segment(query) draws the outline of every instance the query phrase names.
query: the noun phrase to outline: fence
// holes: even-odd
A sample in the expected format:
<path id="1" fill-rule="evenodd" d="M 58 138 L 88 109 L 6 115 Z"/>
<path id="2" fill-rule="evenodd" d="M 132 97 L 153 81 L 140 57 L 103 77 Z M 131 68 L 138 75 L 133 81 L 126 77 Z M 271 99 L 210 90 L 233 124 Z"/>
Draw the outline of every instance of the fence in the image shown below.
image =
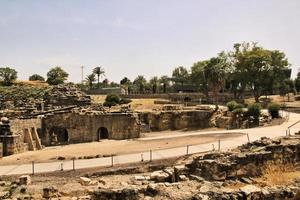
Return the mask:
<path id="1" fill-rule="evenodd" d="M 248 133 L 236 138 L 224 139 L 217 139 L 216 141 L 208 143 L 195 145 L 187 145 L 183 147 L 179 147 L 167 149 L 149 149 L 149 151 L 138 153 L 122 155 L 114 155 L 107 157 L 101 157 L 101 158 L 70 160 L 57 162 L 43 163 L 39 163 L 33 162 L 29 164 L 14 165 L 4 166 L 0 166 L 0 175 L 25 174 L 31 174 L 48 172 L 61 171 L 82 169 L 86 168 L 101 167 L 106 166 L 104 167 L 114 166 L 120 164 L 143 162 L 150 162 L 154 160 L 167 159 L 167 158 L 178 157 L 198 153 L 204 153 L 223 150 L 235 147 L 242 144 L 256 140 L 263 136 L 263 135 L 248 134 Z M 285 135 L 284 130 L 282 130 L 274 137 Z M 237 131 L 232 131 L 237 133 Z M 224 133 L 225 135 L 228 133 Z"/>

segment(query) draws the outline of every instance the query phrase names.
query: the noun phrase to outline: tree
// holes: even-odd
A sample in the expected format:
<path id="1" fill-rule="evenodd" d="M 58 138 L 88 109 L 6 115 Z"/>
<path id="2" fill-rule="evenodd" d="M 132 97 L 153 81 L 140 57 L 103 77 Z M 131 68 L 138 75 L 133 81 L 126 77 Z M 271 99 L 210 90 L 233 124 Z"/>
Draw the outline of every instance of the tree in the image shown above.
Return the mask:
<path id="1" fill-rule="evenodd" d="M 227 58 L 226 53 L 222 52 L 216 57 L 214 57 L 210 59 L 205 67 L 205 71 L 208 88 L 212 91 L 214 98 L 214 102 L 216 106 L 216 110 L 218 107 L 218 101 L 219 91 L 224 88 L 226 74 L 228 70 L 229 66 L 227 62 Z"/>
<path id="2" fill-rule="evenodd" d="M 38 74 L 34 74 L 29 77 L 29 81 L 45 81 L 45 78 L 42 76 Z"/>
<path id="3" fill-rule="evenodd" d="M 203 61 L 195 62 L 191 68 L 191 79 L 194 84 L 195 85 L 196 85 L 198 89 L 206 95 L 207 100 L 209 99 L 209 95 L 208 80 L 207 81 L 208 73 L 208 68 L 207 66 L 209 62 L 209 60 L 205 60 Z"/>
<path id="4" fill-rule="evenodd" d="M 127 77 L 124 77 L 120 82 L 121 85 L 127 85 L 127 86 L 131 84 L 130 78 L 129 80 Z"/>
<path id="5" fill-rule="evenodd" d="M 98 86 L 99 88 L 100 77 L 105 75 L 105 73 L 104 69 L 100 66 L 99 67 L 95 67 L 93 70 L 93 73 L 97 75 L 98 81 Z"/>
<path id="6" fill-rule="evenodd" d="M 8 86 L 12 85 L 13 81 L 15 81 L 17 78 L 17 71 L 14 69 L 7 67 L 3 67 L 5 68 L 0 68 L 0 81 L 4 86 Z"/>
<path id="7" fill-rule="evenodd" d="M 180 83 L 181 85 L 181 89 L 183 89 L 183 86 L 186 81 L 187 83 L 188 77 L 189 79 L 189 74 L 187 69 L 182 66 L 178 66 L 180 67 L 175 68 L 172 73 L 172 79 L 176 84 Z"/>
<path id="8" fill-rule="evenodd" d="M 88 82 L 89 86 L 89 88 L 92 88 L 93 84 L 94 81 L 95 83 L 96 78 L 94 73 L 91 74 L 87 76 L 86 77 L 86 81 Z"/>
<path id="9" fill-rule="evenodd" d="M 108 79 L 104 79 L 102 82 L 103 86 L 106 87 L 108 86 L 109 82 L 109 80 Z"/>
<path id="10" fill-rule="evenodd" d="M 133 83 L 138 89 L 140 93 L 144 93 L 145 92 L 145 88 L 147 83 L 147 81 L 144 76 L 140 75 L 133 81 Z"/>
<path id="11" fill-rule="evenodd" d="M 247 86 L 251 90 L 256 102 L 259 102 L 259 98 L 262 94 L 266 94 L 274 89 L 275 86 L 286 78 L 284 71 L 288 69 L 289 64 L 287 59 L 284 53 L 277 50 L 271 51 L 258 46 L 256 43 L 244 43 L 240 44 L 234 44 L 234 52 L 232 52 L 232 63 L 234 68 L 233 73 L 236 76 L 232 79 L 236 82 L 236 86 L 241 85 L 243 90 Z"/>
<path id="12" fill-rule="evenodd" d="M 170 78 L 168 76 L 164 75 L 165 76 L 161 76 L 159 80 L 159 83 L 163 85 L 163 93 L 166 93 L 167 91 L 167 87 L 169 87 L 170 83 Z"/>
<path id="13" fill-rule="evenodd" d="M 157 93 L 157 92 L 159 81 L 157 76 L 154 77 L 149 80 L 151 81 L 149 81 L 152 88 L 152 93 L 155 93 L 153 94 Z"/>
<path id="14" fill-rule="evenodd" d="M 64 71 L 61 67 L 57 66 L 58 67 L 55 67 L 49 70 L 47 74 L 47 83 L 51 85 L 56 85 L 64 83 L 65 79 L 66 81 L 68 77 L 68 73 Z"/>

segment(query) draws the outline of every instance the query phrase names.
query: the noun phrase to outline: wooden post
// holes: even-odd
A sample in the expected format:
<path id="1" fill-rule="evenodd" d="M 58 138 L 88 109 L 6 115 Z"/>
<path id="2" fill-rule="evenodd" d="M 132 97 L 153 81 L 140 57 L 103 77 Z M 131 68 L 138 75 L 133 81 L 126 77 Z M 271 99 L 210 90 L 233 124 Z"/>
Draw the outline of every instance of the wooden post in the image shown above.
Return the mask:
<path id="1" fill-rule="evenodd" d="M 73 158 L 72 162 L 73 160 L 73 171 L 75 171 L 75 159 Z"/>
<path id="2" fill-rule="evenodd" d="M 250 140 L 248 132 L 247 135 L 248 143 L 250 143 Z"/>
<path id="3" fill-rule="evenodd" d="M 187 156 L 189 153 L 189 145 L 187 145 L 186 154 Z"/>
<path id="4" fill-rule="evenodd" d="M 111 155 L 111 166 L 113 167 L 114 164 L 113 155 Z"/>
<path id="5" fill-rule="evenodd" d="M 218 141 L 218 151 L 220 151 L 221 147 L 220 138 Z"/>
<path id="6" fill-rule="evenodd" d="M 32 175 L 36 174 L 35 173 L 34 165 L 34 161 L 32 161 Z"/>
<path id="7" fill-rule="evenodd" d="M 61 164 L 61 171 L 63 171 L 63 161 Z"/>
<path id="8" fill-rule="evenodd" d="M 152 150 L 150 150 L 150 162 L 152 162 Z"/>

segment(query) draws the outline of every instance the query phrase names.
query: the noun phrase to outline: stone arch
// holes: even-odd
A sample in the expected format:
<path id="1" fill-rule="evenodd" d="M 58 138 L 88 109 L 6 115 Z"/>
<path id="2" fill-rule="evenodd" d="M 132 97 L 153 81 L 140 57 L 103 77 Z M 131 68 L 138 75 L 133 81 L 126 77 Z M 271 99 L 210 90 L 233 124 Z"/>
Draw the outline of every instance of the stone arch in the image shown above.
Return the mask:
<path id="1" fill-rule="evenodd" d="M 108 139 L 109 137 L 109 133 L 107 128 L 105 127 L 101 127 L 98 129 L 97 136 L 98 141 L 100 141 L 102 139 Z"/>
<path id="2" fill-rule="evenodd" d="M 69 142 L 69 133 L 67 129 L 65 128 L 57 127 L 53 127 L 52 129 L 51 127 L 49 134 L 50 132 L 51 142 L 53 144 L 68 144 Z"/>

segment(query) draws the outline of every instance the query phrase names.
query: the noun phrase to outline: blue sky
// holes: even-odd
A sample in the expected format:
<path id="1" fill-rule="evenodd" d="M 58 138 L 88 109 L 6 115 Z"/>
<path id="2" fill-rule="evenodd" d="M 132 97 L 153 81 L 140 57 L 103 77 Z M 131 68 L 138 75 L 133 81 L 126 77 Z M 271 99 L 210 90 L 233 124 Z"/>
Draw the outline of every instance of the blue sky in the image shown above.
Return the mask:
<path id="1" fill-rule="evenodd" d="M 0 66 L 11 66 L 19 72 L 19 79 L 27 80 L 29 75 L 36 73 L 46 76 L 47 71 L 53 66 L 62 66 L 69 74 L 69 81 L 79 82 L 81 78 L 80 66 L 85 65 L 84 71 L 85 75 L 89 74 L 94 67 L 99 65 L 104 67 L 108 80 L 117 82 L 125 76 L 132 79 L 141 74 L 149 78 L 156 75 L 171 75 L 172 70 L 177 66 L 190 67 L 194 62 L 214 56 L 222 50 L 230 50 L 235 42 L 254 41 L 269 49 L 278 49 L 284 51 L 293 67 L 295 74 L 300 66 L 300 11 L 300 1 L 296 0 L 174 0 L 50 0 L 41 1 L 37 0 L 0 0 Z"/>

